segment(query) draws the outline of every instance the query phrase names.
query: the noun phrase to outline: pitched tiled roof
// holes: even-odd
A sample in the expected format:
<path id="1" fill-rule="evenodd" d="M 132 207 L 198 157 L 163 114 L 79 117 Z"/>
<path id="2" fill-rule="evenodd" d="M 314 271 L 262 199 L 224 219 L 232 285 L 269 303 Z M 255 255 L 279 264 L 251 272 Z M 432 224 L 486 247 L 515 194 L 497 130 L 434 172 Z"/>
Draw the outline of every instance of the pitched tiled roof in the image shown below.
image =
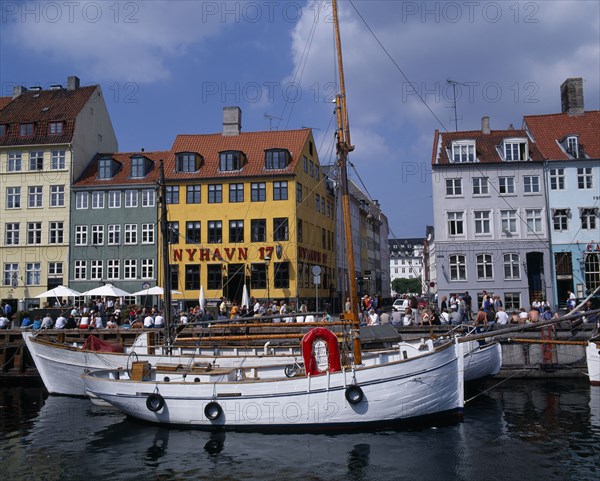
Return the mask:
<path id="1" fill-rule="evenodd" d="M 528 136 L 525 130 L 519 130 L 511 129 L 509 130 L 493 130 L 488 134 L 484 134 L 481 130 L 473 131 L 451 132 L 435 132 L 432 159 L 432 165 L 446 164 L 450 164 L 447 149 L 451 147 L 451 142 L 465 140 L 475 140 L 476 157 L 479 163 L 498 163 L 505 162 L 499 153 L 497 147 L 502 145 L 503 141 L 510 138 L 527 138 Z M 529 156 L 532 161 L 542 161 L 544 158 L 535 144 L 529 141 Z M 441 146 L 438 153 L 438 141 L 441 141 Z"/>
<path id="2" fill-rule="evenodd" d="M 0 97 L 0 110 L 2 110 L 12 99 L 11 97 Z"/>
<path id="3" fill-rule="evenodd" d="M 173 144 L 170 155 L 165 160 L 165 175 L 167 179 L 220 178 L 274 175 L 288 175 L 294 172 L 295 167 L 301 156 L 302 149 L 311 135 L 310 129 L 302 129 L 300 130 L 243 132 L 238 135 L 226 136 L 220 134 L 178 135 Z M 242 151 L 247 158 L 241 169 L 231 172 L 219 172 L 219 153 L 227 150 Z M 204 160 L 198 172 L 175 172 L 175 155 L 182 152 L 199 153 Z M 286 169 L 265 170 L 265 151 L 270 149 L 287 149 L 291 156 L 291 160 Z"/>
<path id="4" fill-rule="evenodd" d="M 558 143 L 563 140 L 566 136 L 575 134 L 579 136 L 579 143 L 590 158 L 600 159 L 600 111 L 588 111 L 581 115 L 570 115 L 566 113 L 561 113 L 545 115 L 533 115 L 524 117 L 524 126 L 530 133 L 544 157 L 549 160 L 565 160 L 570 158 Z"/>
<path id="5" fill-rule="evenodd" d="M 171 152 L 166 151 L 159 151 L 155 152 L 149 152 L 111 153 L 97 154 L 94 158 L 88 165 L 84 172 L 74 185 L 78 187 L 108 184 L 112 186 L 132 184 L 146 184 L 158 182 L 160 174 L 159 172 L 160 160 L 166 159 Z M 97 179 L 98 167 L 98 159 L 107 157 L 115 160 L 121 165 L 115 176 L 109 179 Z M 130 161 L 132 157 L 145 157 L 153 163 L 147 175 L 142 178 L 130 178 Z"/>
<path id="6" fill-rule="evenodd" d="M 75 119 L 86 103 L 97 89 L 97 85 L 68 90 L 63 88 L 54 90 L 27 90 L 14 99 L 8 101 L 4 107 L 0 109 L 0 124 L 8 125 L 6 135 L 0 138 L 0 146 L 17 145 L 50 144 L 67 143 L 71 142 L 75 127 Z M 31 137 L 19 137 L 19 126 L 23 123 L 34 123 L 34 133 Z M 56 135 L 49 135 L 49 123 L 55 121 L 64 121 L 62 134 Z"/>

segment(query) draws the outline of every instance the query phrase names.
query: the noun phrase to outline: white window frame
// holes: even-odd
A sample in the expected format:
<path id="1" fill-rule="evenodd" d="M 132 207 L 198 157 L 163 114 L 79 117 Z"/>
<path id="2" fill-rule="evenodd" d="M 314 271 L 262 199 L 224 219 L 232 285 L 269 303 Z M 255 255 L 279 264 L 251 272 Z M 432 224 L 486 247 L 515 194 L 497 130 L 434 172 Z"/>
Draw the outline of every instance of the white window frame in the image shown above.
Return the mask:
<path id="1" fill-rule="evenodd" d="M 44 153 L 43 151 L 30 151 L 29 154 L 29 171 L 43 171 L 43 167 Z"/>
<path id="2" fill-rule="evenodd" d="M 65 185 L 51 185 L 50 188 L 50 207 L 65 207 Z"/>
<path id="3" fill-rule="evenodd" d="M 76 195 L 76 208 L 77 210 L 81 210 L 88 209 L 89 207 L 89 193 L 87 192 L 77 192 Z"/>
<path id="4" fill-rule="evenodd" d="M 503 149 L 504 159 L 507 161 L 524 161 L 528 160 L 528 143 L 526 139 L 506 139 L 503 144 Z"/>
<path id="5" fill-rule="evenodd" d="M 466 281 L 467 279 L 466 256 L 462 254 L 453 254 L 449 256 L 449 269 L 450 281 Z"/>
<path id="6" fill-rule="evenodd" d="M 75 228 L 75 245 L 78 246 L 86 246 L 88 243 L 88 225 L 76 225 Z"/>
<path id="7" fill-rule="evenodd" d="M 451 152 L 450 163 L 470 163 L 476 161 L 475 154 L 475 141 L 453 141 L 451 145 Z"/>
<path id="8" fill-rule="evenodd" d="M 6 209 L 21 209 L 21 186 L 12 186 L 6 188 Z"/>
<path id="9" fill-rule="evenodd" d="M 138 206 L 138 190 L 129 189 L 124 191 L 124 195 L 125 199 L 124 204 L 125 208 L 137 208 Z"/>
<path id="10" fill-rule="evenodd" d="M 550 181 L 550 190 L 556 191 L 557 190 L 565 190 L 565 177 L 564 168 L 553 168 L 555 169 L 550 169 L 549 173 Z"/>
<path id="11" fill-rule="evenodd" d="M 448 237 L 458 237 L 465 236 L 466 232 L 464 218 L 464 211 L 451 211 L 447 213 L 447 223 Z M 456 232 L 453 233 L 453 227 Z"/>
<path id="12" fill-rule="evenodd" d="M 49 221 L 49 231 L 48 244 L 63 244 L 65 239 L 64 234 L 64 221 Z"/>
<path id="13" fill-rule="evenodd" d="M 577 167 L 577 185 L 579 190 L 588 190 L 593 189 L 593 174 L 592 167 Z"/>
<path id="14" fill-rule="evenodd" d="M 155 207 L 155 191 L 152 189 L 143 189 L 142 192 L 142 207 Z"/>
<path id="15" fill-rule="evenodd" d="M 520 280 L 521 277 L 520 258 L 519 254 L 513 253 L 505 253 L 503 256 L 503 264 L 504 280 Z"/>
<path id="16" fill-rule="evenodd" d="M 525 212 L 527 231 L 528 234 L 543 234 L 543 226 L 542 209 L 526 209 Z"/>
<path id="17" fill-rule="evenodd" d="M 146 223 L 141 225 L 141 238 L 142 244 L 155 244 L 155 225 L 152 223 Z"/>
<path id="18" fill-rule="evenodd" d="M 597 216 L 598 218 L 598 208 L 596 207 L 594 208 L 581 208 L 580 220 L 581 222 L 581 229 L 586 230 L 596 230 L 598 227 Z"/>
<path id="19" fill-rule="evenodd" d="M 114 191 L 114 190 L 108 192 L 108 208 L 110 209 L 121 208 L 121 192 L 119 191 Z"/>
<path id="20" fill-rule="evenodd" d="M 569 230 L 569 219 L 570 211 L 567 207 L 563 209 L 554 209 L 552 217 L 552 223 L 553 231 L 558 232 L 564 232 Z M 557 229 L 557 222 L 559 227 Z"/>
<path id="21" fill-rule="evenodd" d="M 505 210 L 500 210 L 501 231 L 504 236 L 510 235 L 514 235 L 518 234 L 518 229 L 517 214 L 516 210 L 507 209 Z"/>
<path id="22" fill-rule="evenodd" d="M 104 245 L 104 241 L 105 227 L 103 224 L 96 224 L 91 226 L 91 245 L 97 246 Z"/>
<path id="23" fill-rule="evenodd" d="M 43 208 L 43 186 L 28 186 L 28 208 L 34 209 Z"/>
<path id="24" fill-rule="evenodd" d="M 51 170 L 66 170 L 66 150 L 53 150 L 51 154 Z"/>
<path id="25" fill-rule="evenodd" d="M 27 245 L 40 245 L 42 242 L 42 222 L 38 222 L 34 221 L 35 222 L 27 222 Z M 31 243 L 30 240 L 31 235 L 34 235 L 34 239 Z"/>
<path id="26" fill-rule="evenodd" d="M 499 195 L 513 195 L 516 193 L 515 184 L 515 177 L 511 176 L 501 176 L 498 178 L 499 182 L 499 188 L 498 186 Z"/>
<path id="27" fill-rule="evenodd" d="M 26 267 L 25 286 L 37 286 L 41 285 L 41 263 L 37 262 L 26 263 Z"/>
<path id="28" fill-rule="evenodd" d="M 489 196 L 489 181 L 487 177 L 473 177 L 472 180 L 472 196 L 477 197 Z"/>
<path id="29" fill-rule="evenodd" d="M 121 224 L 109 224 L 107 227 L 107 245 L 119 245 L 121 242 Z"/>
<path id="30" fill-rule="evenodd" d="M 95 259 L 97 260 L 91 260 L 90 263 L 90 280 L 102 280 L 103 276 L 104 268 L 104 261 L 100 259 Z"/>
<path id="31" fill-rule="evenodd" d="M 446 197 L 459 197 L 463 196 L 462 183 L 462 178 L 445 178 L 446 188 Z"/>
<path id="32" fill-rule="evenodd" d="M 85 260 L 75 260 L 74 263 L 74 279 L 77 280 L 86 280 L 87 276 L 87 261 Z"/>
<path id="33" fill-rule="evenodd" d="M 140 266 L 140 273 L 142 279 L 154 279 L 154 275 L 155 263 L 154 259 L 141 259 Z"/>
<path id="34" fill-rule="evenodd" d="M 137 244 L 138 228 L 138 224 L 124 224 L 124 235 L 123 237 L 125 245 L 133 245 Z"/>
<path id="35" fill-rule="evenodd" d="M 131 280 L 137 278 L 137 271 L 138 267 L 137 263 L 137 259 L 124 259 L 123 266 L 123 279 Z"/>
<path id="36" fill-rule="evenodd" d="M 105 195 L 104 191 L 95 191 L 91 193 L 92 197 L 92 204 L 91 208 L 94 209 L 104 209 L 105 201 Z"/>
<path id="37" fill-rule="evenodd" d="M 111 259 L 107 260 L 107 267 L 106 272 L 107 276 L 107 280 L 118 280 L 120 275 L 120 260 L 118 259 Z"/>
<path id="38" fill-rule="evenodd" d="M 523 177 L 523 188 L 525 194 L 538 194 L 541 192 L 540 181 L 540 177 L 536 175 L 528 175 Z"/>
<path id="39" fill-rule="evenodd" d="M 5 245 L 19 245 L 20 237 L 20 222 L 10 222 L 5 224 Z"/>
<path id="40" fill-rule="evenodd" d="M 474 224 L 474 235 L 478 236 L 491 235 L 492 233 L 492 214 L 490 210 L 477 210 L 473 212 Z"/>
<path id="41" fill-rule="evenodd" d="M 7 156 L 7 172 L 22 172 L 22 152 L 9 152 Z"/>

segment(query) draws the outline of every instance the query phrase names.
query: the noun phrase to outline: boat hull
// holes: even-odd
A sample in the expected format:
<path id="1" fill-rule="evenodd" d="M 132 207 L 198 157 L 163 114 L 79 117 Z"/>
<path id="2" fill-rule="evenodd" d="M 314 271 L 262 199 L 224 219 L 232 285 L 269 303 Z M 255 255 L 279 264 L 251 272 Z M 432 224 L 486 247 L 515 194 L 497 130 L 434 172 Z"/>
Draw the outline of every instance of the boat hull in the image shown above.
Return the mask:
<path id="1" fill-rule="evenodd" d="M 591 384 L 596 386 L 600 386 L 600 340 L 590 340 L 587 345 L 586 352 L 587 364 L 590 382 Z"/>
<path id="2" fill-rule="evenodd" d="M 487 344 L 479 345 L 478 341 L 469 341 L 465 347 L 465 356 L 464 365 L 465 373 L 464 378 L 465 382 L 474 381 L 499 374 L 502 364 L 502 350 L 501 346 L 498 342 L 494 342 Z"/>
<path id="3" fill-rule="evenodd" d="M 294 431 L 355 430 L 385 427 L 433 416 L 461 415 L 464 404 L 462 346 L 450 343 L 414 358 L 311 377 L 241 381 L 226 381 L 220 373 L 213 379 L 194 381 L 193 374 L 181 379 L 174 376 L 167 382 L 156 377 L 148 381 L 134 381 L 115 377 L 110 371 L 100 371 L 82 375 L 88 392 L 113 405 L 129 416 L 148 422 L 213 430 L 225 429 L 263 431 Z M 359 386 L 363 399 L 355 404 L 346 397 L 350 386 Z M 158 394 L 162 402 L 159 409 L 149 404 L 149 395 L 155 399 Z M 211 420 L 205 410 L 213 408 L 221 413 Z"/>

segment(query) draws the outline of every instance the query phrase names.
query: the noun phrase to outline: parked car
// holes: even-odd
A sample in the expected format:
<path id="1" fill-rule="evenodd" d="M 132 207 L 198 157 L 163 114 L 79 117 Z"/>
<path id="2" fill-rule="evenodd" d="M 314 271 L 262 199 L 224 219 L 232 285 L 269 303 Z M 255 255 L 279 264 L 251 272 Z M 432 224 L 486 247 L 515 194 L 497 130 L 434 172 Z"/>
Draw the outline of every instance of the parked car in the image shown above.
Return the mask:
<path id="1" fill-rule="evenodd" d="M 398 311 L 403 314 L 404 314 L 404 310 L 403 305 L 404 300 L 400 298 L 399 298 L 394 301 L 392 306 L 393 310 Z"/>

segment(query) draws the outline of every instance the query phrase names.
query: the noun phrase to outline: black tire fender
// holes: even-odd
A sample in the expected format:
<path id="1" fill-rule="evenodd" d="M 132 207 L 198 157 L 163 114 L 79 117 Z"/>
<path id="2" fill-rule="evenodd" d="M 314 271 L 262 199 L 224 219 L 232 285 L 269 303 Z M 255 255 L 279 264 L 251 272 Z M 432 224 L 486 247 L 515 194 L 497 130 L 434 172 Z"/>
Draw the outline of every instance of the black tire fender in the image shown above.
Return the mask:
<path id="1" fill-rule="evenodd" d="M 146 401 L 146 405 L 149 410 L 153 412 L 158 412 L 164 407 L 165 403 L 163 396 L 158 393 L 153 393 L 148 396 Z"/>
<path id="2" fill-rule="evenodd" d="M 351 404 L 358 404 L 363 400 L 364 396 L 363 390 L 357 385 L 351 385 L 346 388 L 345 393 L 345 397 L 347 401 Z"/>
<path id="3" fill-rule="evenodd" d="M 206 405 L 204 409 L 204 413 L 207 419 L 213 421 L 219 418 L 223 413 L 222 407 L 215 401 L 211 401 Z"/>

